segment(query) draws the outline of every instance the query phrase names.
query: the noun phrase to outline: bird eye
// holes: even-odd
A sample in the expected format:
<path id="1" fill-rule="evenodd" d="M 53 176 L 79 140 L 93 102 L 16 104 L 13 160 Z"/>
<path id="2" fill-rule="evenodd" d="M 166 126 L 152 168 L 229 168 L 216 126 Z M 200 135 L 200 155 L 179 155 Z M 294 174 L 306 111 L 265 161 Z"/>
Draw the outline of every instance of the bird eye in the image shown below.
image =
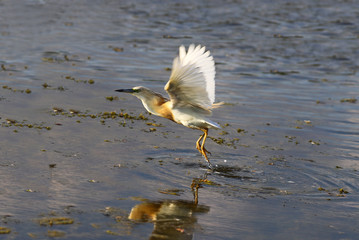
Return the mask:
<path id="1" fill-rule="evenodd" d="M 139 91 L 139 89 L 132 89 L 134 93 L 138 93 Z"/>

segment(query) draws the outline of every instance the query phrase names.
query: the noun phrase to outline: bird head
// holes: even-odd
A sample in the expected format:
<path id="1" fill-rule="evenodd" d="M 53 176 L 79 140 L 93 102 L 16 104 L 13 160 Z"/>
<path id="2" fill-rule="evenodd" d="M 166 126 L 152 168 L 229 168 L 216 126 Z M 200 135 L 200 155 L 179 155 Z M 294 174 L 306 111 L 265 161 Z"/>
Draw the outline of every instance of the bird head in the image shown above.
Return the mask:
<path id="1" fill-rule="evenodd" d="M 129 89 L 120 89 L 114 90 L 118 92 L 123 92 L 132 94 L 134 95 L 140 92 L 142 87 L 138 86 L 140 87 L 136 87 Z"/>
<path id="2" fill-rule="evenodd" d="M 164 98 L 160 95 L 161 94 L 156 93 L 146 87 L 138 86 L 131 89 L 119 89 L 114 91 L 120 92 L 124 92 L 129 93 L 140 99 L 142 102 L 147 111 L 153 114 L 158 115 L 156 108 L 159 104 L 164 102 L 168 100 Z"/>
<path id="3" fill-rule="evenodd" d="M 140 86 L 136 86 L 131 89 L 119 89 L 114 91 L 121 92 L 129 93 L 131 94 L 142 100 L 149 99 L 151 99 L 155 94 L 154 92 L 149 89 L 145 87 Z"/>

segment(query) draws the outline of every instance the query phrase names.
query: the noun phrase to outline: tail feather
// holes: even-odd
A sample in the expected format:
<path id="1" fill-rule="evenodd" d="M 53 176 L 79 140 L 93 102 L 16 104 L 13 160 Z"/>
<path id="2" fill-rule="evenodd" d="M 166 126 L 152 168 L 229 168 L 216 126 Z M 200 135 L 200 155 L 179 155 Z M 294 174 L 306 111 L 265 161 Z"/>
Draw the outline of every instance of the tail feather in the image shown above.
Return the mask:
<path id="1" fill-rule="evenodd" d="M 219 108 L 225 104 L 226 103 L 222 101 L 222 102 L 213 103 L 211 108 L 213 109 L 218 108 Z"/>
<path id="2" fill-rule="evenodd" d="M 221 126 L 217 123 L 210 120 L 206 119 L 207 124 L 211 125 L 213 128 L 221 129 Z"/>

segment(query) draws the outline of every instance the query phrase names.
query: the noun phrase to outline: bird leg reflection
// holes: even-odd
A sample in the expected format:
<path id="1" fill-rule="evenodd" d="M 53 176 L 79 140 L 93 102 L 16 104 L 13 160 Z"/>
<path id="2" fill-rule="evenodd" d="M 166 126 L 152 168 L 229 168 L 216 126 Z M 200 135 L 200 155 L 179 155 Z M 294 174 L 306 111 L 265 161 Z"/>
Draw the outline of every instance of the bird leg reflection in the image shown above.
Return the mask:
<path id="1" fill-rule="evenodd" d="M 193 193 L 194 199 L 194 204 L 197 205 L 198 203 L 198 192 L 199 188 L 202 188 L 202 184 L 201 183 L 205 182 L 207 179 L 207 174 L 209 173 L 205 173 L 203 176 L 203 177 L 198 178 L 194 178 L 191 185 L 191 189 Z"/>
<path id="2" fill-rule="evenodd" d="M 194 204 L 197 205 L 198 203 L 198 190 L 201 186 L 197 181 L 196 183 L 196 179 L 193 179 L 191 186 L 192 192 L 193 192 L 194 200 Z"/>

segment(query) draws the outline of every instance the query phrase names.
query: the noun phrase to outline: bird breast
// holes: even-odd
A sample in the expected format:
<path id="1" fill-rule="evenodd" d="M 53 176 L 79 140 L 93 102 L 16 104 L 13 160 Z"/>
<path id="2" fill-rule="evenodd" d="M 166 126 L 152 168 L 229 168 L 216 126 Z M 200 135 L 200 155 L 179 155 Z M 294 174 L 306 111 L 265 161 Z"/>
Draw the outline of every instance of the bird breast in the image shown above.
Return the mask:
<path id="1" fill-rule="evenodd" d="M 165 101 L 165 99 L 155 98 L 154 98 L 150 101 L 143 101 L 142 99 L 143 104 L 147 111 L 155 115 L 163 117 L 168 119 L 174 121 L 173 115 L 171 110 L 172 106 L 172 103 L 169 101 Z"/>
<path id="2" fill-rule="evenodd" d="M 169 101 L 167 101 L 160 105 L 158 105 L 158 110 L 159 116 L 166 118 L 170 120 L 174 121 L 174 118 L 172 110 L 172 103 Z"/>

